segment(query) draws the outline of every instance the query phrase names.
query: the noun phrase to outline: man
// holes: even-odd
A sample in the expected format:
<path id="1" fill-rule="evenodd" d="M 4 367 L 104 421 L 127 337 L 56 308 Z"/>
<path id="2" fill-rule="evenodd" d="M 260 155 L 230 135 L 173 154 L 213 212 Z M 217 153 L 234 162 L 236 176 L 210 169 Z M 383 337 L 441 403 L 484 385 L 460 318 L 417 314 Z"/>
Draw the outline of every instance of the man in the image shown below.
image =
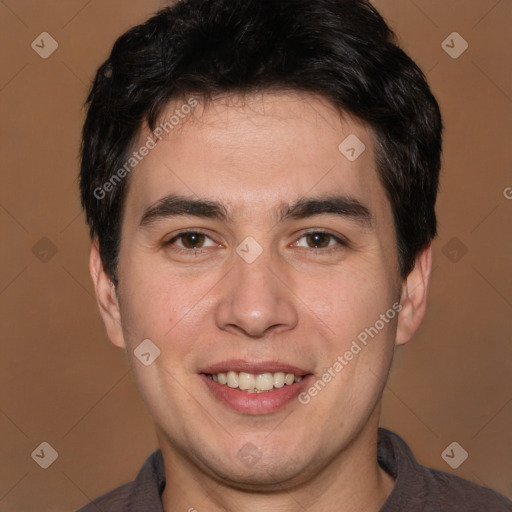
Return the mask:
<path id="1" fill-rule="evenodd" d="M 401 438 L 378 427 L 381 397 L 396 346 L 408 343 L 424 317 L 431 262 L 431 243 L 436 234 L 435 210 L 441 150 L 441 119 L 438 106 L 419 68 L 393 43 L 393 34 L 369 2 L 361 0 L 183 0 L 123 35 L 97 73 L 89 99 L 83 135 L 81 192 L 92 239 L 90 268 L 104 325 L 113 344 L 127 350 L 137 386 L 154 421 L 160 449 L 149 457 L 135 480 L 107 494 L 80 510 L 112 512 L 239 511 L 497 511 L 512 510 L 509 500 L 490 490 L 418 464 Z"/>

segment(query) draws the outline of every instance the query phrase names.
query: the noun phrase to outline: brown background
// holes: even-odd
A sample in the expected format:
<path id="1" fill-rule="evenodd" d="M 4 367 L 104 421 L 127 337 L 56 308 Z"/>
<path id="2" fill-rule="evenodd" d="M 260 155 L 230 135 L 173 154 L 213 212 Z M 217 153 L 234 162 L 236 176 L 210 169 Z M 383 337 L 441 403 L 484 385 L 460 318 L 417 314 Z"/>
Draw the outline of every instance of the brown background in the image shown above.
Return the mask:
<path id="1" fill-rule="evenodd" d="M 132 479 L 149 453 L 157 447 L 152 422 L 137 394 L 124 353 L 110 345 L 99 316 L 88 271 L 88 240 L 77 192 L 78 148 L 83 113 L 81 106 L 96 68 L 106 57 L 114 41 L 124 31 L 147 17 L 163 4 L 155 0 L 66 0 L 1 0 L 0 5 L 0 67 L 1 148 L 0 223 L 2 238 L 0 253 L 0 311 L 1 335 L 0 382 L 0 512 L 57 512 L 74 510 L 94 497 Z M 417 337 L 397 353 L 395 367 L 385 393 L 382 424 L 404 436 L 420 462 L 495 488 L 512 499 L 512 388 L 511 383 L 512 329 L 512 200 L 505 199 L 504 190 L 512 186 L 511 131 L 512 83 L 510 69 L 512 6 L 511 0 L 374 0 L 399 36 L 403 46 L 425 71 L 442 108 L 446 128 L 443 178 L 439 203 L 440 235 L 434 246 L 434 266 L 428 315 Z M 49 442 L 60 454 L 52 466 L 43 471 L 30 456 L 42 441 Z M 469 458 L 456 470 L 450 469 L 440 454 L 454 440 L 469 452 Z M 48 59 L 42 59 L 30 46 L 42 31 L 49 32 L 60 46 Z M 469 42 L 469 49 L 457 59 L 451 58 L 440 45 L 455 30 Z"/>

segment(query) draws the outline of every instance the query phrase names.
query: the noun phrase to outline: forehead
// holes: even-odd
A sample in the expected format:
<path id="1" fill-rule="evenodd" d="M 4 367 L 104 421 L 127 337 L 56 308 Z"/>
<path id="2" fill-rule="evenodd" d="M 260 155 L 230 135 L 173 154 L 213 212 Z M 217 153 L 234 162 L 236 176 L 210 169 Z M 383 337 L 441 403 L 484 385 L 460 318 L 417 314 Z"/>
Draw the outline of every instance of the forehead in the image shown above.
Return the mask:
<path id="1" fill-rule="evenodd" d="M 266 93 L 242 96 L 229 96 L 215 99 L 207 104 L 200 102 L 192 109 L 181 109 L 186 101 L 176 101 L 168 105 L 158 122 L 160 126 L 172 119 L 173 127 L 139 163 L 130 176 L 130 183 L 126 203 L 133 214 L 138 214 L 165 195 L 177 194 L 222 202 L 233 216 L 242 216 L 249 210 L 259 209 L 264 215 L 302 197 L 336 193 L 353 197 L 373 210 L 386 208 L 386 198 L 376 171 L 374 135 L 370 128 L 360 121 L 340 112 L 329 102 L 318 96 L 299 93 Z M 141 147 L 148 137 L 156 138 L 147 125 L 140 133 L 134 148 Z"/>

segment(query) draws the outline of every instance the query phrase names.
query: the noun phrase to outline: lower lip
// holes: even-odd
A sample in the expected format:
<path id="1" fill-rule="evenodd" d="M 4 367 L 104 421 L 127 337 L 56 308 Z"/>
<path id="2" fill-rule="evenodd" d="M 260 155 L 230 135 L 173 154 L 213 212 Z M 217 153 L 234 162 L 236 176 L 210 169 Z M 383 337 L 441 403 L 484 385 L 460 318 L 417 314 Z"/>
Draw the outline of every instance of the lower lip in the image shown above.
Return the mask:
<path id="1" fill-rule="evenodd" d="M 216 398 L 236 411 L 247 414 L 256 415 L 266 414 L 277 411 L 298 397 L 299 394 L 308 386 L 309 382 L 314 376 L 310 375 L 305 376 L 302 380 L 291 385 L 285 385 L 281 388 L 274 389 L 266 392 L 255 393 L 251 393 L 217 383 L 205 375 L 199 374 L 202 379 Z"/>

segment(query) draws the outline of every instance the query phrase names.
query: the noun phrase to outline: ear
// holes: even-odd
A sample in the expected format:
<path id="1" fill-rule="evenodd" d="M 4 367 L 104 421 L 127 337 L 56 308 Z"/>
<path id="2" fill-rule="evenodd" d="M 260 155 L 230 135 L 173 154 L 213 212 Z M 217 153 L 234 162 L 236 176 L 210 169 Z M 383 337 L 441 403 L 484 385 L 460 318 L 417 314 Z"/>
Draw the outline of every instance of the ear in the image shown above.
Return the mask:
<path id="1" fill-rule="evenodd" d="M 99 244 L 96 238 L 91 246 L 89 261 L 89 268 L 95 289 L 96 297 L 101 315 L 110 341 L 116 346 L 121 348 L 125 348 L 125 343 L 121 323 L 121 315 L 115 286 L 105 271 L 103 265 L 99 251 Z"/>
<path id="2" fill-rule="evenodd" d="M 401 296 L 401 302 L 402 308 L 399 313 L 398 320 L 396 340 L 396 345 L 403 345 L 410 340 L 419 327 L 424 317 L 426 309 L 428 287 L 432 263 L 432 254 L 431 245 L 429 245 L 417 256 L 414 268 L 403 282 Z"/>

